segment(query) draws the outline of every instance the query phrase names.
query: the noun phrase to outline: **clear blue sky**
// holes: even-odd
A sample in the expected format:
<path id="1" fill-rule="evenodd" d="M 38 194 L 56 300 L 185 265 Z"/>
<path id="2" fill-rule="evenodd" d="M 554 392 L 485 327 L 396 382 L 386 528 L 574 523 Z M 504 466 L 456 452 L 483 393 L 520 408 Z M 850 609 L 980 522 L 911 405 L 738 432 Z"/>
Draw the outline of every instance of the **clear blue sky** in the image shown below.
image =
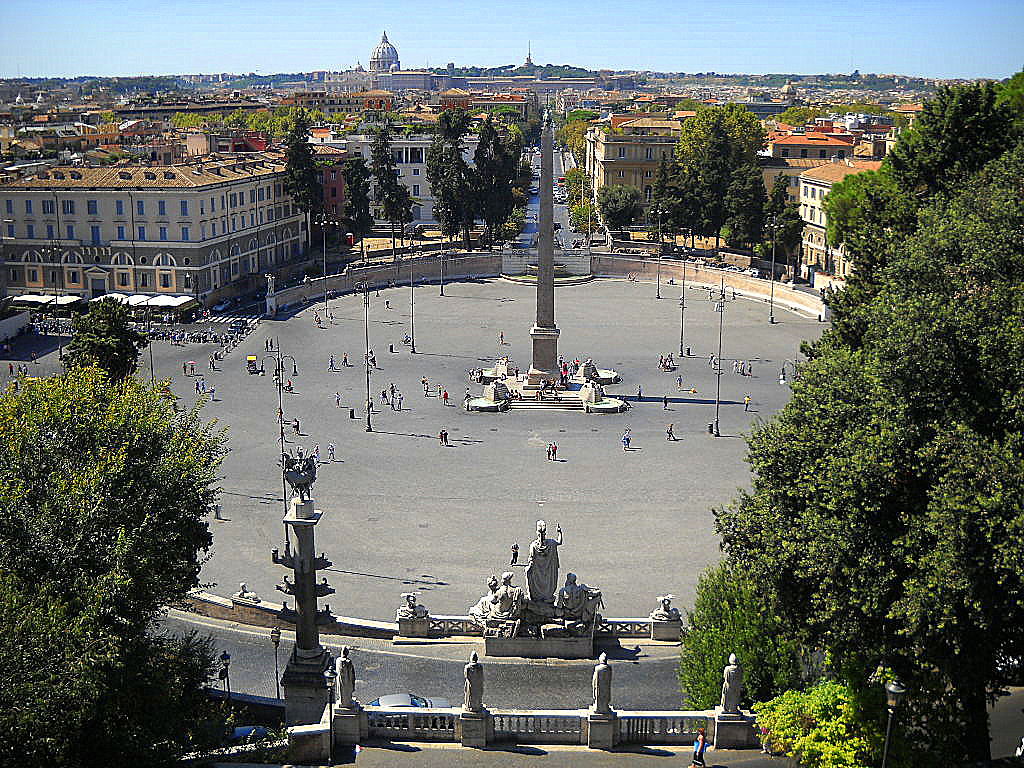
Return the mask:
<path id="1" fill-rule="evenodd" d="M 1005 77 L 1024 67 L 1024 0 L 855 0 L 851 2 L 813 2 L 809 0 L 495 0 L 369 0 L 365 2 L 307 0 L 61 0 L 1 0 L 0 5 L 0 76 L 124 75 L 211 72 L 286 72 L 348 68 L 360 60 L 365 65 L 384 28 L 398 49 L 404 67 L 475 64 L 489 66 L 522 61 L 529 39 L 537 63 L 569 63 L 590 68 L 736 72 L 892 72 L 940 77 Z"/>

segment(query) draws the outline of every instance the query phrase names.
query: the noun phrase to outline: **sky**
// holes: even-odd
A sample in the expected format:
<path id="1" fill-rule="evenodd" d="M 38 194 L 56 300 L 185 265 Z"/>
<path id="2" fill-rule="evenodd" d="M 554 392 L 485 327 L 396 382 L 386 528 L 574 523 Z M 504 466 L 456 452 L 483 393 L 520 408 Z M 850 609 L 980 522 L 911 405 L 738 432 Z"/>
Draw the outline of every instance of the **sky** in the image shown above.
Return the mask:
<path id="1" fill-rule="evenodd" d="M 571 64 L 592 69 L 807 74 L 854 71 L 905 74 L 945 78 L 1006 77 L 1024 67 L 1024 0 L 857 0 L 853 2 L 812 2 L 808 0 L 523 0 L 459 2 L 452 0 L 371 0 L 362 2 L 309 0 L 57 0 L 0 0 L 0 77 L 255 72 L 263 73 L 345 69 L 367 60 L 383 29 L 396 46 L 404 69 L 447 64 L 490 66 L 523 62 L 529 42 L 535 63 Z"/>

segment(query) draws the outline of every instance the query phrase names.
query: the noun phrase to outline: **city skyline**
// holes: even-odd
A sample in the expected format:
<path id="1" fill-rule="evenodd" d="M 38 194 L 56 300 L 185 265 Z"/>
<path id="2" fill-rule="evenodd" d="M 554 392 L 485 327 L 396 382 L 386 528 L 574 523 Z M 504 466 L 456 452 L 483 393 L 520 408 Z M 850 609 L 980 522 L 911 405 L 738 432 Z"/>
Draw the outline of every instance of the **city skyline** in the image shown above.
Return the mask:
<path id="1" fill-rule="evenodd" d="M 642 0 L 628 9 L 603 1 L 556 6 L 533 1 L 505 4 L 503 16 L 483 7 L 444 1 L 427 6 L 396 0 L 372 14 L 357 13 L 360 5 L 316 2 L 305 4 L 303 14 L 284 20 L 272 11 L 280 7 L 261 0 L 243 4 L 233 0 L 216 4 L 203 0 L 175 3 L 157 0 L 143 6 L 112 0 L 41 6 L 22 0 L 7 3 L 7 24 L 0 34 L 0 77 L 55 77 L 228 72 L 299 72 L 346 69 L 367 61 L 383 30 L 396 45 L 405 68 L 446 65 L 490 67 L 523 62 L 530 44 L 535 62 L 635 71 L 811 74 L 859 71 L 939 78 L 1007 77 L 1022 68 L 1017 33 L 1024 25 L 1024 6 L 998 0 L 988 0 L 967 6 L 950 0 L 888 3 L 874 0 L 851 7 L 833 7 L 819 18 L 808 16 L 806 4 L 785 0 L 763 3 L 727 0 L 712 7 L 675 3 L 667 19 L 665 4 Z M 60 38 L 60 56 L 46 41 Z"/>

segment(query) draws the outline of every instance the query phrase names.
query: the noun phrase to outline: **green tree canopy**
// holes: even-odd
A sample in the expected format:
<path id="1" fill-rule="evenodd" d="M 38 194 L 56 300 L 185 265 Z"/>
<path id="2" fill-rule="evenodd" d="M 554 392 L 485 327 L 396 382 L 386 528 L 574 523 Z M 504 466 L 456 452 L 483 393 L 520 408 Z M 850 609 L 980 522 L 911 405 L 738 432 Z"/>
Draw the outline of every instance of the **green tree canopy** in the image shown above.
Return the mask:
<path id="1" fill-rule="evenodd" d="M 371 208 L 370 187 L 371 175 L 365 160 L 361 157 L 356 157 L 346 160 L 343 165 L 342 170 L 345 181 L 345 192 L 346 196 L 344 214 L 354 234 L 361 240 L 372 231 L 374 223 Z M 365 248 L 365 243 L 361 243 L 361 247 Z"/>
<path id="2" fill-rule="evenodd" d="M 642 193 L 636 187 L 625 185 L 607 185 L 598 190 L 598 207 L 605 225 L 609 230 L 621 230 L 640 220 L 643 214 L 643 200 Z"/>
<path id="3" fill-rule="evenodd" d="M 197 584 L 200 565 L 212 542 L 206 521 L 216 500 L 215 484 L 223 449 L 222 438 L 194 412 L 175 415 L 166 396 L 130 377 L 115 381 L 97 368 L 75 368 L 66 373 L 0 395 L 0 557 L 5 565 L 0 580 L 0 618 L 7 630 L 0 635 L 0 696 L 17 706 L 0 707 L 0 760 L 3 764 L 104 766 L 173 765 L 186 752 L 204 743 L 200 725 L 210 713 L 201 689 L 212 667 L 212 648 L 203 640 L 165 636 L 153 624 L 163 607 L 180 601 Z"/>
<path id="4" fill-rule="evenodd" d="M 285 186 L 297 207 L 305 213 L 307 220 L 306 225 L 307 239 L 310 235 L 311 229 L 310 225 L 311 213 L 322 205 L 323 188 L 312 147 L 309 142 L 310 130 L 308 118 L 304 110 L 299 109 L 296 113 L 285 138 L 286 156 Z"/>
<path id="5" fill-rule="evenodd" d="M 470 230 L 480 207 L 480 202 L 476 195 L 477 178 L 463 156 L 463 140 L 469 130 L 469 116 L 463 109 L 446 110 L 441 114 L 438 124 L 438 132 L 428 151 L 426 159 L 426 173 L 434 198 L 434 213 L 445 236 L 452 237 L 461 230 L 466 248 L 470 248 Z"/>
<path id="6" fill-rule="evenodd" d="M 488 119 L 481 126 L 479 132 L 479 141 L 474 157 L 474 176 L 478 198 L 479 212 L 487 227 L 490 236 L 489 241 L 499 239 L 502 228 L 514 209 L 513 183 L 516 175 L 519 154 L 510 152 L 498 131 Z"/>
<path id="7" fill-rule="evenodd" d="M 122 379 L 135 372 L 140 352 L 149 343 L 144 335 L 130 326 L 131 315 L 127 306 L 111 297 L 100 301 L 91 302 L 87 312 L 73 318 L 73 336 L 66 348 L 64 361 L 66 367 L 99 366 L 113 378 Z"/>

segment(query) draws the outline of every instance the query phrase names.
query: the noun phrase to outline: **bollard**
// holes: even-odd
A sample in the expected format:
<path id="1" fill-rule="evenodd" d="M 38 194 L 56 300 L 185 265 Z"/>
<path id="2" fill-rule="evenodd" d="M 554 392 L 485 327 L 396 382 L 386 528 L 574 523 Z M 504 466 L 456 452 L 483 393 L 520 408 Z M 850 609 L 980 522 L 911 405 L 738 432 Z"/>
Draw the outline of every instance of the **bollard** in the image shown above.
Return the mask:
<path id="1" fill-rule="evenodd" d="M 394 346 L 393 344 L 389 344 L 389 351 L 390 353 L 394 353 L 395 351 Z"/>
<path id="2" fill-rule="evenodd" d="M 688 345 L 686 348 L 686 355 L 687 357 L 691 356 L 691 349 Z"/>
<path id="3" fill-rule="evenodd" d="M 350 418 L 354 420 L 356 417 L 354 408 L 350 408 L 349 410 Z"/>
<path id="4" fill-rule="evenodd" d="M 714 433 L 714 423 L 712 422 L 713 423 L 708 423 L 707 427 L 707 431 L 709 435 Z"/>

